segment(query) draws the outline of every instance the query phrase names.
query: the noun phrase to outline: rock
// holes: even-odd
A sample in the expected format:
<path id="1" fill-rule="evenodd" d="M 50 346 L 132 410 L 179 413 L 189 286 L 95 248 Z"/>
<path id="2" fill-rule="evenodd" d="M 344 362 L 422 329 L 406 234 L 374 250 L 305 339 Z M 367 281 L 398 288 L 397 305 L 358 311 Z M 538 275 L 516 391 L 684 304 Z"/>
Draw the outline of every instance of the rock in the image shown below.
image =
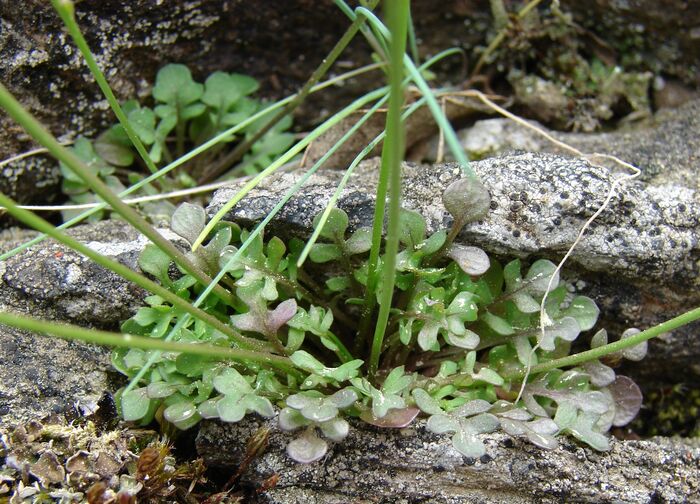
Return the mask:
<path id="1" fill-rule="evenodd" d="M 461 234 L 462 242 L 475 244 L 496 255 L 557 257 L 566 252 L 583 224 L 603 202 L 613 180 L 609 171 L 580 160 L 545 154 L 528 153 L 487 159 L 471 165 L 491 193 L 491 212 L 486 219 L 467 226 Z M 672 284 L 697 285 L 698 233 L 700 204 L 694 191 L 676 186 L 655 187 L 636 182 L 623 186 L 574 252 L 571 260 L 589 271 L 615 273 L 627 278 Z M 453 164 L 427 166 L 404 164 L 402 202 L 405 207 L 419 211 L 426 217 L 430 232 L 448 226 L 451 220 L 440 200 L 446 186 L 460 176 L 460 168 Z M 275 231 L 303 233 L 312 230 L 312 218 L 325 206 L 342 174 L 323 172 L 311 177 L 300 193 L 292 198 L 271 223 Z M 353 227 L 370 226 L 377 177 L 376 160 L 362 164 L 351 178 L 339 201 L 339 206 L 349 214 Z M 260 221 L 300 177 L 301 173 L 284 173 L 265 181 L 227 214 L 228 219 L 252 222 Z M 231 198 L 242 183 L 235 183 L 216 192 L 206 212 L 212 216 Z"/>
<path id="2" fill-rule="evenodd" d="M 57 414 L 79 415 L 93 413 L 103 392 L 114 388 L 116 372 L 111 371 L 110 350 L 102 347 L 50 338 L 3 326 L 0 330 L 0 429 Z"/>
<path id="3" fill-rule="evenodd" d="M 619 334 L 628 326 L 647 328 L 695 306 L 700 298 L 698 288 L 700 209 L 697 191 L 675 185 L 652 185 L 637 181 L 623 185 L 571 256 L 566 273 L 582 281 L 576 283 L 581 293 L 591 295 L 603 307 L 602 324 Z M 503 156 L 472 163 L 473 168 L 491 192 L 491 212 L 486 219 L 467 226 L 458 238 L 465 244 L 476 245 L 501 258 L 519 257 L 560 259 L 574 241 L 582 225 L 600 206 L 612 182 L 612 174 L 604 168 L 592 166 L 584 160 L 549 154 L 528 153 Z M 451 220 L 440 201 L 443 189 L 460 175 L 460 168 L 453 164 L 425 166 L 404 164 L 403 206 L 422 212 L 431 231 L 448 226 Z M 675 332 L 671 340 L 653 342 L 650 356 L 635 368 L 634 376 L 652 376 L 656 382 L 700 381 L 700 348 L 693 327 Z M 312 176 L 301 192 L 290 200 L 270 225 L 271 234 L 308 236 L 314 215 L 324 208 L 342 174 L 326 170 Z M 339 200 L 339 207 L 346 211 L 354 228 L 371 224 L 377 175 L 377 160 L 359 166 Z M 226 218 L 247 223 L 260 221 L 299 178 L 300 173 L 291 172 L 279 175 L 262 183 L 228 214 Z M 236 185 L 218 190 L 206 212 L 211 216 L 236 193 Z"/>
<path id="4" fill-rule="evenodd" d="M 85 257 L 54 241 L 48 240 L 0 263 L 0 292 L 3 308 L 22 312 L 45 318 L 63 320 L 85 325 L 104 327 L 113 327 L 130 316 L 141 303 L 145 295 L 144 291 L 94 263 Z M 70 234 L 94 249 L 135 269 L 139 254 L 147 240 L 122 221 L 104 221 L 93 225 L 80 226 L 73 229 Z M 13 247 L 6 243 L 2 248 L 7 251 Z"/>
<path id="5" fill-rule="evenodd" d="M 0 170 L 0 192 L 11 196 L 19 204 L 39 203 L 44 204 L 53 202 L 60 188 L 61 177 L 58 164 L 52 159 L 44 155 L 27 158 L 5 164 Z"/>
<path id="6" fill-rule="evenodd" d="M 700 159 L 700 100 L 693 100 L 678 108 L 659 111 L 649 124 L 607 133 L 566 133 L 548 130 L 535 122 L 531 123 L 559 140 L 585 153 L 601 153 L 613 155 L 639 168 L 642 172 L 641 179 L 651 185 L 656 186 L 675 184 L 695 190 L 700 190 L 700 181 L 697 176 L 697 169 Z M 549 152 L 571 155 L 569 152 L 528 128 L 509 119 L 489 119 L 477 122 L 471 127 L 460 131 L 459 135 L 466 150 L 472 157 L 482 158 L 514 150 Z"/>
<path id="7" fill-rule="evenodd" d="M 700 51 L 700 2 L 696 0 L 597 0 L 593 2 L 579 2 L 575 0 L 564 0 L 561 7 L 574 13 L 574 20 L 604 41 L 607 49 L 613 49 L 627 64 L 644 65 L 648 68 L 663 68 L 665 73 L 680 77 L 686 82 L 697 86 L 700 82 L 699 62 L 697 55 Z"/>
<path id="8" fill-rule="evenodd" d="M 555 138 L 585 153 L 597 152 L 614 155 L 638 167 L 642 172 L 640 179 L 652 192 L 669 195 L 679 191 L 689 194 L 697 203 L 700 186 L 697 176 L 697 167 L 700 160 L 700 100 L 693 100 L 678 108 L 659 111 L 651 121 L 637 127 L 609 133 L 566 133 L 548 130 L 537 123 L 530 122 Z M 594 298 L 602 309 L 603 324 L 622 332 L 624 324 L 642 327 L 654 325 L 697 305 L 697 274 L 691 269 L 684 275 L 657 278 L 660 284 L 651 285 L 640 275 L 644 287 L 639 288 L 639 281 L 621 283 L 607 279 L 602 275 L 584 275 L 586 284 L 583 288 L 586 294 Z M 520 150 L 548 152 L 570 155 L 567 151 L 528 128 L 508 119 L 490 119 L 476 122 L 473 126 L 459 132 L 462 143 L 470 155 L 482 158 Z M 651 354 L 658 357 L 651 369 L 642 362 L 632 366 L 631 372 L 638 379 L 661 375 L 671 382 L 696 381 L 699 373 L 696 329 L 691 326 L 678 329 L 667 337 L 655 339 L 651 344 Z M 687 237 L 691 243 L 697 243 L 697 233 L 691 232 Z M 667 236 L 666 230 L 659 228 L 660 236 Z M 650 264 L 663 259 L 649 259 Z"/>
<path id="9" fill-rule="evenodd" d="M 0 263 L 0 310 L 17 312 L 39 318 L 69 322 L 90 327 L 117 329 L 119 323 L 132 315 L 143 304 L 144 291 L 60 244 L 48 240 Z M 81 343 L 58 340 L 7 327 L 0 327 L 0 426 L 23 423 L 31 419 L 39 419 L 52 413 L 91 412 L 104 392 L 115 389 L 117 374 L 111 367 L 109 349 Z M 123 221 L 104 221 L 74 228 L 70 234 L 100 252 L 136 269 L 138 256 L 147 241 Z M 28 239 L 33 233 L 24 232 L 0 243 L 3 252 Z"/>
<path id="10" fill-rule="evenodd" d="M 478 460 L 464 458 L 452 448 L 449 436 L 438 436 L 425 430 L 425 421 L 419 421 L 405 429 L 380 429 L 355 421 L 345 441 L 333 444 L 328 453 L 318 462 L 306 465 L 296 463 L 286 455 L 285 446 L 294 437 L 275 428 L 276 420 L 264 420 L 250 415 L 238 424 L 204 422 L 196 440 L 197 451 L 207 465 L 231 469 L 240 463 L 248 439 L 261 427 L 270 427 L 269 446 L 264 454 L 255 458 L 243 476 L 243 482 L 259 488 L 268 477 L 277 475 L 278 479 L 274 487 L 259 494 L 253 502 L 281 504 L 304 502 L 342 503 L 397 502 L 472 503 L 641 502 L 700 502 L 697 497 L 700 486 L 700 448 L 664 439 L 644 441 L 613 441 L 610 452 L 596 452 L 562 438 L 560 448 L 548 451 L 499 433 L 482 436 L 488 452 Z"/>

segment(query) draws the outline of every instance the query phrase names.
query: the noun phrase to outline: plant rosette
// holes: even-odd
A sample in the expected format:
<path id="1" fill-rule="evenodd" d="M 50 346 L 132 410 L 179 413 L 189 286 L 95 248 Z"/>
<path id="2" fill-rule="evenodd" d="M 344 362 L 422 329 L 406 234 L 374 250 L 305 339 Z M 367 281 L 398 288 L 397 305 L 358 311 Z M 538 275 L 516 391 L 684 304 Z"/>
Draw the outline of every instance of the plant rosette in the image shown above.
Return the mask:
<path id="1" fill-rule="evenodd" d="M 426 428 L 435 434 L 450 435 L 454 449 L 465 457 L 478 458 L 485 454 L 483 436 L 499 430 L 548 450 L 558 446 L 557 435 L 568 434 L 598 450 L 608 449 L 608 429 L 628 423 L 641 407 L 641 393 L 635 384 L 602 361 L 592 360 L 574 368 L 529 374 L 522 386 L 525 369 L 568 355 L 573 341 L 596 326 L 599 311 L 592 299 L 576 295 L 570 285 L 560 280 L 554 263 L 541 259 L 526 265 L 518 259 L 502 264 L 476 247 L 451 242 L 460 228 L 484 214 L 475 207 L 488 207 L 488 197 L 471 182 L 459 180 L 445 192 L 446 206 L 454 215 L 454 227 L 427 235 L 424 218 L 414 211 L 402 210 L 400 224 L 401 247 L 396 262 L 396 291 L 377 376 L 367 375 L 367 350 L 357 346 L 360 295 L 367 284 L 368 231 L 361 229 L 348 234 L 348 217 L 341 209 L 333 209 L 309 255 L 311 264 L 296 264 L 304 244 L 295 238 L 287 242 L 248 231 L 232 223 L 219 222 L 205 245 L 190 253 L 190 259 L 211 275 L 223 274 L 222 284 L 234 288 L 232 300 L 210 297 L 200 307 L 219 320 L 227 320 L 232 327 L 270 353 L 288 357 L 293 372 L 242 359 L 228 364 L 214 357 L 133 349 L 117 349 L 112 356 L 117 370 L 140 381 L 116 396 L 124 419 L 146 425 L 154 418 L 186 430 L 205 418 L 237 423 L 248 414 L 277 419 L 280 430 L 295 433 L 286 450 L 290 457 L 305 464 L 319 459 L 348 435 L 352 418 L 383 428 L 404 428 L 419 418 L 427 418 Z M 174 342 L 231 346 L 228 337 L 193 318 L 176 328 L 182 313 L 155 295 L 121 328 L 124 332 L 160 339 L 174 330 Z M 183 299 L 193 300 L 201 289 L 188 274 L 173 268 L 168 257 L 147 246 L 140 258 L 139 266 Z M 191 243 L 206 225 L 202 207 L 183 203 L 173 215 L 171 229 Z M 644 344 L 620 352 L 619 358 L 640 359 L 646 351 Z M 592 349 L 607 344 L 607 333 L 600 329 L 591 339 Z M 540 329 L 540 307 L 545 292 L 547 324 Z M 474 202 L 471 206 L 459 201 L 458 193 Z"/>

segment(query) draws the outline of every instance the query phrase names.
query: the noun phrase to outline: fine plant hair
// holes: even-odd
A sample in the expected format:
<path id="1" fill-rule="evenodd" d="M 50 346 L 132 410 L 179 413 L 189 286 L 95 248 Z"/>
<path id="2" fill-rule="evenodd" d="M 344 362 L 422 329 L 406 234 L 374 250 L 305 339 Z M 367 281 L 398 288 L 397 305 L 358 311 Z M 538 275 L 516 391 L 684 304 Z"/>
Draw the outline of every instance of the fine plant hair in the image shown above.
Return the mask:
<path id="1" fill-rule="evenodd" d="M 542 258 L 526 264 L 517 259 L 501 264 L 478 247 L 454 242 L 463 227 L 488 217 L 490 193 L 476 176 L 438 102 L 460 92 L 431 89 L 422 75 L 435 61 L 455 53 L 449 50 L 421 64 L 407 55 L 406 46 L 417 56 L 408 0 L 385 2 L 386 27 L 372 11 L 377 2 L 353 10 L 340 0 L 334 2 L 353 24 L 298 94 L 270 105 L 158 169 L 122 107 L 114 98 L 81 35 L 68 0 L 53 2 L 151 175 L 115 195 L 79 158 L 59 143 L 0 85 L 0 105 L 79 180 L 106 201 L 57 228 L 0 194 L 0 203 L 11 215 L 149 291 L 143 307 L 121 325 L 121 333 L 93 330 L 0 312 L 0 323 L 52 336 L 114 347 L 112 363 L 130 382 L 115 394 L 120 414 L 126 420 L 144 426 L 156 420 L 185 430 L 206 418 L 238 423 L 248 414 L 276 417 L 281 429 L 300 433 L 288 444 L 287 453 L 298 462 L 310 463 L 326 455 L 330 442 L 340 442 L 349 434 L 349 417 L 385 428 L 405 427 L 422 415 L 430 432 L 451 434 L 454 448 L 466 457 L 481 457 L 486 449 L 479 435 L 499 429 L 549 450 L 558 445 L 557 434 L 567 433 L 598 450 L 608 449 L 608 429 L 628 423 L 642 406 L 640 388 L 605 364 L 608 356 L 638 360 L 644 356 L 648 339 L 700 318 L 700 307 L 645 331 L 630 329 L 612 344 L 603 328 L 593 334 L 590 350 L 569 355 L 573 340 L 596 327 L 599 311 L 593 299 L 571 294 L 559 271 L 591 222 L 605 209 L 619 184 L 637 174 L 615 180 L 603 205 L 585 225 L 558 265 Z M 183 203 L 172 214 L 169 227 L 191 246 L 184 255 L 122 199 L 199 155 L 221 147 L 233 134 L 261 119 L 261 129 L 222 158 L 226 161 L 202 178 L 211 178 L 243 155 L 241 144 L 251 146 L 313 91 L 356 32 L 363 35 L 387 68 L 388 85 L 370 92 L 339 111 L 248 179 L 241 190 L 210 219 L 198 204 Z M 401 168 L 404 152 L 402 122 L 423 104 L 430 109 L 463 174 L 444 191 L 443 202 L 453 224 L 428 235 L 424 217 L 400 206 Z M 265 232 L 268 223 L 341 146 L 382 107 L 387 107 L 386 129 L 356 155 L 326 208 L 316 216 L 310 240 L 282 240 Z M 331 127 L 363 110 L 347 133 L 299 178 L 264 220 L 249 230 L 226 220 L 226 214 L 264 179 L 282 168 Z M 77 242 L 62 230 L 90 214 L 109 207 L 151 240 L 139 257 L 139 274 Z M 372 228 L 351 229 L 348 215 L 335 203 L 357 164 L 381 143 L 382 155 Z M 521 121 L 478 92 L 466 91 L 505 116 Z M 406 105 L 404 91 L 411 84 L 422 94 L 414 103 Z M 183 139 L 162 139 L 180 154 Z"/>

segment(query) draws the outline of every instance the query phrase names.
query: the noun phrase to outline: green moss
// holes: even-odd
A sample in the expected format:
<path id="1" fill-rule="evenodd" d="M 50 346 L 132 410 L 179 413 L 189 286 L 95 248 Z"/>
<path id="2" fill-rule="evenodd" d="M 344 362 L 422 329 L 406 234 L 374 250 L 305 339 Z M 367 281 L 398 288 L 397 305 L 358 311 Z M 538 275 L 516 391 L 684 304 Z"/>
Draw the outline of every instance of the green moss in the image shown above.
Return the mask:
<path id="1" fill-rule="evenodd" d="M 639 417 L 631 426 L 636 432 L 643 436 L 667 436 L 700 437 L 700 388 L 687 389 L 684 385 L 680 384 L 675 386 L 655 390 L 647 393 L 645 399 L 645 407 L 641 412 Z"/>

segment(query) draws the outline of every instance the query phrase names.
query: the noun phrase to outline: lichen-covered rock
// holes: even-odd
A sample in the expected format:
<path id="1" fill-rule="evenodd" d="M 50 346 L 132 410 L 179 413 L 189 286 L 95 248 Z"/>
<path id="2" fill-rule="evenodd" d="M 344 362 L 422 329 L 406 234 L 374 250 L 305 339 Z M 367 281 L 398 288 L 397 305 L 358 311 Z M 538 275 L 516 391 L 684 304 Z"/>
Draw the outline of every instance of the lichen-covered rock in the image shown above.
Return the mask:
<path id="1" fill-rule="evenodd" d="M 700 191 L 700 180 L 697 176 L 697 170 L 700 163 L 700 100 L 693 100 L 678 108 L 659 111 L 650 122 L 639 127 L 604 133 L 567 133 L 548 130 L 537 123 L 531 123 L 557 139 L 585 153 L 601 153 L 613 155 L 639 168 L 642 172 L 640 179 L 653 186 L 676 184 Z M 482 158 L 517 150 L 524 150 L 532 152 L 548 152 L 570 155 L 570 153 L 531 129 L 508 119 L 490 119 L 477 122 L 472 126 L 459 132 L 462 144 L 471 156 Z"/>
<path id="2" fill-rule="evenodd" d="M 10 195 L 18 204 L 49 203 L 53 202 L 60 186 L 61 178 L 58 162 L 46 156 L 36 156 L 8 163 L 0 169 L 0 192 L 6 195 Z"/>
<path id="3" fill-rule="evenodd" d="M 347 28 L 348 20 L 332 2 L 325 2 L 258 0 L 253 10 L 246 2 L 231 0 L 193 0 L 186 2 L 104 0 L 76 2 L 76 19 L 118 99 L 145 97 L 159 67 L 175 62 L 188 65 L 199 81 L 215 70 L 243 72 L 259 79 L 266 97 L 276 98 L 296 92 Z M 0 3 L 0 74 L 3 84 L 61 140 L 70 140 L 81 134 L 91 136 L 115 121 L 112 112 L 49 2 L 6 2 Z M 620 51 L 620 63 L 680 77 L 697 86 L 698 2 L 675 2 L 672 9 L 654 0 L 626 2 L 600 1 L 592 3 L 564 2 L 565 10 L 576 11 L 576 21 L 590 27 L 597 37 Z M 434 54 L 455 44 L 471 51 L 484 43 L 493 26 L 485 2 L 440 2 L 417 0 L 412 3 L 413 18 L 423 54 Z M 26 160 L 11 167 L 11 176 L 2 191 L 24 203 L 47 201 L 43 193 L 23 191 L 38 182 L 55 195 L 59 187 L 55 165 L 34 168 Z M 311 98 L 299 111 L 307 125 L 377 85 L 375 73 L 368 78 L 359 77 Z M 6 115 L 0 115 L 0 159 L 25 151 L 33 145 L 27 134 Z M 334 71 L 368 62 L 372 48 L 360 40 L 346 49 Z"/>
<path id="4" fill-rule="evenodd" d="M 627 327 L 650 327 L 696 306 L 700 300 L 698 269 L 700 265 L 700 205 L 698 193 L 692 189 L 676 185 L 649 185 L 639 180 L 622 185 L 610 205 L 593 224 L 571 256 L 567 269 L 580 293 L 591 296 L 602 308 L 601 325 L 618 335 Z M 550 154 L 527 153 L 491 158 L 471 164 L 491 193 L 491 211 L 485 219 L 466 226 L 459 238 L 463 243 L 478 246 L 506 260 L 515 257 L 560 259 L 575 240 L 581 227 L 603 202 L 615 175 L 604 168 L 593 166 L 584 160 Z M 627 371 L 636 378 L 645 377 L 655 383 L 700 382 L 700 343 L 695 326 L 688 326 L 663 339 L 653 340 L 648 358 Z M 427 166 L 404 164 L 403 206 L 420 211 L 426 218 L 431 231 L 449 225 L 450 218 L 442 203 L 442 192 L 462 171 L 454 164 Z M 270 234 L 308 236 L 314 215 L 324 208 L 342 175 L 331 170 L 313 175 L 298 195 L 294 196 L 270 224 Z M 349 214 L 351 227 L 371 225 L 377 177 L 377 161 L 370 160 L 359 167 L 342 194 L 338 205 Z M 262 183 L 228 213 L 228 218 L 246 223 L 260 221 L 300 177 L 300 172 L 282 174 Z M 218 190 L 207 210 L 211 216 L 236 193 L 236 185 Z"/>
<path id="5" fill-rule="evenodd" d="M 584 160 L 546 154 L 527 153 L 489 159 L 471 164 L 491 194 L 491 211 L 485 219 L 466 226 L 459 238 L 466 243 L 475 244 L 497 255 L 523 257 L 535 255 L 555 258 L 567 251 L 584 223 L 603 203 L 615 175 Z M 571 256 L 573 262 L 589 271 L 614 273 L 626 278 L 665 284 L 698 285 L 698 263 L 700 248 L 697 238 L 700 227 L 700 201 L 693 190 L 677 186 L 646 186 L 637 181 L 623 185 Z M 448 226 L 451 220 L 441 201 L 442 193 L 449 183 L 461 176 L 461 169 L 455 164 L 427 166 L 404 164 L 402 202 L 405 207 L 419 211 L 426 217 L 430 231 Z M 298 195 L 294 196 L 271 224 L 289 232 L 290 228 L 302 233 L 310 231 L 314 215 L 325 207 L 342 174 L 323 172 L 312 177 Z M 349 214 L 351 224 L 356 227 L 371 225 L 374 196 L 378 175 L 375 161 L 362 164 L 351 179 L 339 201 L 339 206 Z M 230 220 L 260 221 L 300 177 L 302 173 L 286 173 L 263 182 L 227 215 Z M 236 193 L 236 184 L 218 191 L 207 210 L 211 216 Z"/>
<path id="6" fill-rule="evenodd" d="M 480 436 L 485 442 L 488 452 L 478 460 L 464 458 L 452 447 L 449 436 L 438 436 L 427 431 L 423 420 L 406 429 L 381 429 L 354 421 L 349 436 L 342 442 L 333 444 L 327 455 L 316 463 L 305 465 L 294 462 L 285 452 L 285 446 L 295 436 L 275 428 L 276 421 L 247 417 L 238 424 L 204 423 L 197 438 L 197 449 L 207 465 L 229 468 L 237 466 L 243 457 L 247 440 L 261 427 L 270 427 L 269 447 L 263 455 L 256 457 L 243 477 L 246 483 L 259 487 L 271 475 L 279 476 L 276 485 L 258 496 L 254 502 L 281 504 L 308 502 L 338 503 L 351 502 L 365 503 L 384 502 L 481 503 L 634 502 L 700 502 L 700 447 L 661 439 L 646 441 L 612 441 L 610 452 L 597 452 L 562 438 L 560 448 L 548 451 L 499 433 Z"/>
<path id="7" fill-rule="evenodd" d="M 0 311 L 11 311 L 38 318 L 65 321 L 91 327 L 116 329 L 120 322 L 131 316 L 143 303 L 146 292 L 60 244 L 48 240 L 0 263 Z M 117 373 L 112 371 L 108 348 L 40 336 L 8 327 L 0 327 L 0 426 L 22 423 L 31 419 L 39 419 L 52 413 L 91 412 L 103 392 L 115 389 L 114 383 Z M 69 233 L 97 251 L 137 270 L 138 255 L 148 241 L 122 221 L 104 221 L 100 223 L 76 227 Z M 24 232 L 0 242 L 0 249 L 4 252 L 29 239 L 33 234 Z M 175 237 L 163 231 L 169 237 Z"/>
<path id="8" fill-rule="evenodd" d="M 93 413 L 101 396 L 108 390 L 115 388 L 117 374 L 110 371 L 110 350 L 103 347 L 39 336 L 20 330 L 2 326 L 0 330 L 0 429 L 32 420 L 38 420 L 52 414 L 66 414 L 71 416 Z M 4 311 L 7 307 L 0 307 Z"/>
<path id="9" fill-rule="evenodd" d="M 0 263 L 0 293 L 4 309 L 17 310 L 39 317 L 71 321 L 85 325 L 113 326 L 129 317 L 141 303 L 145 294 L 143 290 L 65 246 L 51 240 L 47 240 Z M 148 241 L 121 221 L 104 221 L 94 225 L 76 227 L 71 233 L 76 238 L 84 242 L 93 249 L 136 270 L 138 255 Z M 3 249 L 8 250 L 19 242 L 3 243 Z"/>

